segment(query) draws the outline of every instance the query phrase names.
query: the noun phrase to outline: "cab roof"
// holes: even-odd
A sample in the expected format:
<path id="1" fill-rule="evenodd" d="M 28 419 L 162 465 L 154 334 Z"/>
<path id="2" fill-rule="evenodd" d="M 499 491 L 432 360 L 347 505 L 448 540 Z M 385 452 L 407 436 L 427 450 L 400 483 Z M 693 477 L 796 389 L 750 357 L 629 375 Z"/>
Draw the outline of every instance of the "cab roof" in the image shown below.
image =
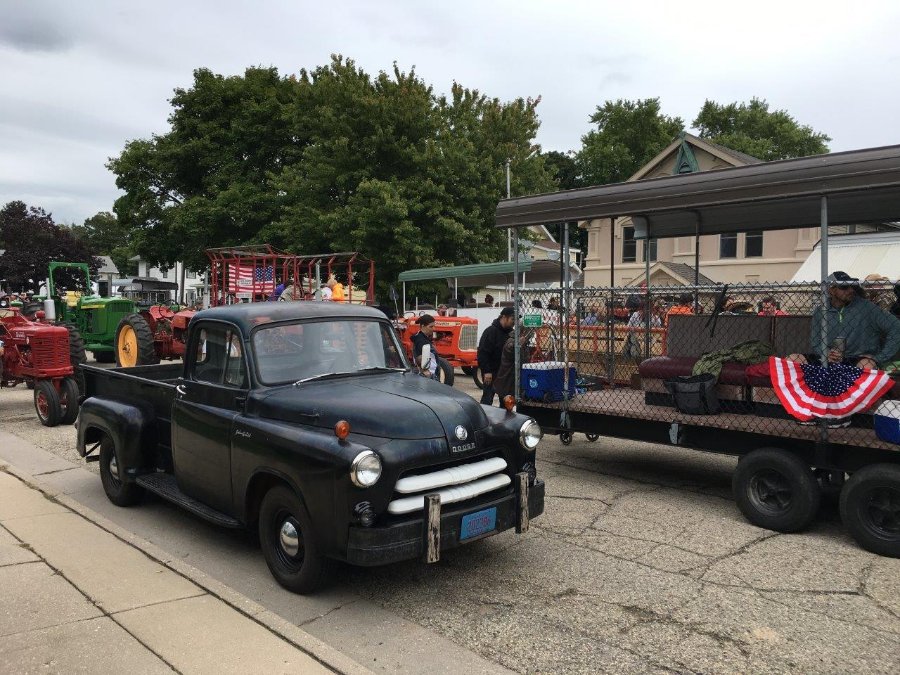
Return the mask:
<path id="1" fill-rule="evenodd" d="M 227 321 L 238 326 L 244 336 L 248 336 L 254 327 L 267 323 L 313 319 L 350 319 L 355 318 L 371 320 L 386 320 L 386 315 L 381 311 L 372 307 L 328 302 L 307 301 L 281 302 L 268 302 L 243 303 L 212 308 L 197 312 L 192 319 L 191 323 L 203 320 Z"/>

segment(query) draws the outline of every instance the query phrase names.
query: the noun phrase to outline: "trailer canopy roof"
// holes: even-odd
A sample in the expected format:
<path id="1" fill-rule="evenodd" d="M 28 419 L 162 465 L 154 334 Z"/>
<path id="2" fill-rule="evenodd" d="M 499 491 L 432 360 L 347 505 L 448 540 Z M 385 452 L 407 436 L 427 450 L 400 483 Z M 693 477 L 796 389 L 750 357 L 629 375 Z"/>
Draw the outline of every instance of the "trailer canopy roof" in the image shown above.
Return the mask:
<path id="1" fill-rule="evenodd" d="M 635 236 L 667 237 L 747 231 L 758 231 L 817 226 L 821 224 L 820 197 L 827 197 L 829 224 L 835 225 L 900 220 L 900 145 L 896 145 L 749 165 L 739 167 L 621 183 L 499 201 L 496 213 L 496 226 L 504 228 L 630 216 L 635 220 Z"/>
<path id="2" fill-rule="evenodd" d="M 498 262 L 492 263 L 436 268 L 425 268 L 409 270 L 399 273 L 398 282 L 409 282 L 442 279 L 457 279 L 459 287 L 482 287 L 490 285 L 512 284 L 514 280 L 514 262 Z M 525 280 L 529 283 L 551 283 L 560 281 L 560 262 L 548 260 L 533 260 L 529 258 L 519 258 L 519 273 L 526 275 Z M 573 270 L 572 274 L 577 276 L 578 272 Z"/>

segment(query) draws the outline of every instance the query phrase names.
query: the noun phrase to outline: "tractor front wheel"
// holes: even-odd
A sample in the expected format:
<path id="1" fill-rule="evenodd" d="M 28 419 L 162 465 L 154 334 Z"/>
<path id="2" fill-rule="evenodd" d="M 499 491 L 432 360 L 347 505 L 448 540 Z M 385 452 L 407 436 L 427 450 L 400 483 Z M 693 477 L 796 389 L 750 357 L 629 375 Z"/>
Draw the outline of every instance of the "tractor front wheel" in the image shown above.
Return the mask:
<path id="1" fill-rule="evenodd" d="M 79 399 L 82 393 L 75 378 L 64 378 L 61 383 L 59 395 L 60 405 L 62 413 L 61 420 L 61 424 L 73 424 L 77 417 L 79 409 Z"/>
<path id="2" fill-rule="evenodd" d="M 51 381 L 47 380 L 35 380 L 34 399 L 34 404 L 37 415 L 42 425 L 50 427 L 57 426 L 62 418 L 62 409 L 59 395 Z"/>
<path id="3" fill-rule="evenodd" d="M 117 367 L 129 367 L 158 364 L 159 360 L 154 345 L 153 334 L 147 321 L 139 314 L 131 314 L 124 317 L 120 322 L 116 330 L 115 347 L 115 354 Z"/>

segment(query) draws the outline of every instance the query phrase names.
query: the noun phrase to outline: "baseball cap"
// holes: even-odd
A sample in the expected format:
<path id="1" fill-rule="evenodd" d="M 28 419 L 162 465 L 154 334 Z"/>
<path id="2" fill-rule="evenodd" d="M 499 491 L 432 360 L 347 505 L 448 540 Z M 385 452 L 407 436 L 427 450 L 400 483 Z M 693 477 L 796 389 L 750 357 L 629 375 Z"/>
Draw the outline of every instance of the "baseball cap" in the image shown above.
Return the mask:
<path id="1" fill-rule="evenodd" d="M 842 286 L 859 286 L 860 284 L 859 279 L 850 276 L 846 273 L 842 271 L 835 271 L 826 278 L 827 282 L 833 285 Z"/>
<path id="2" fill-rule="evenodd" d="M 501 310 L 500 315 L 502 317 L 509 317 L 514 316 L 516 310 L 512 307 L 505 307 Z"/>

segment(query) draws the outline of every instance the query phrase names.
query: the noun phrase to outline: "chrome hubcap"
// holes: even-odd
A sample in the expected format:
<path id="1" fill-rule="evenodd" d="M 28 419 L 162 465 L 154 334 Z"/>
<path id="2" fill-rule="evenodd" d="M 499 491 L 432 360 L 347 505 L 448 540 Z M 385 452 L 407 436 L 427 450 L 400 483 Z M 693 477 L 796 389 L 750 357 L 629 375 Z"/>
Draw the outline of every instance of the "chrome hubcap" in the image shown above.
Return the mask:
<path id="1" fill-rule="evenodd" d="M 281 526 L 279 538 L 281 548 L 287 555 L 293 557 L 297 555 L 300 549 L 300 544 L 299 533 L 297 525 L 293 518 L 288 518 Z"/>

